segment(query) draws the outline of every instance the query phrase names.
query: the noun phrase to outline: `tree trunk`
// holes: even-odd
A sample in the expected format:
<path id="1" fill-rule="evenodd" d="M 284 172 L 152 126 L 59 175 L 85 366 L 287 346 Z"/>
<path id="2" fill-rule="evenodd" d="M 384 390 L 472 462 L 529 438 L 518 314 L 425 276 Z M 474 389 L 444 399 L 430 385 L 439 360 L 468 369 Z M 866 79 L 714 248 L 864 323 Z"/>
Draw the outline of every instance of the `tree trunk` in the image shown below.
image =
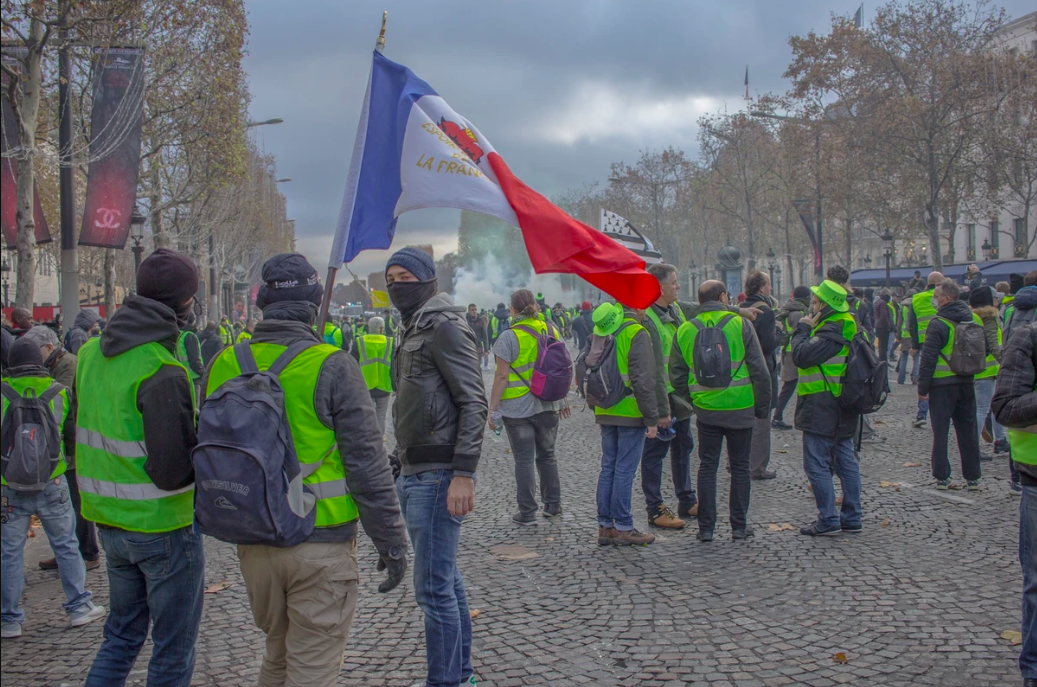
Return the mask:
<path id="1" fill-rule="evenodd" d="M 18 261 L 16 280 L 17 285 L 16 306 L 32 310 L 34 299 L 34 285 L 36 266 L 36 249 L 34 207 L 34 174 L 35 140 L 42 85 L 41 57 L 39 44 L 43 37 L 44 25 L 36 19 L 31 19 L 27 56 L 25 64 L 26 71 L 21 80 L 21 92 L 16 112 L 21 152 L 18 167 L 18 176 L 16 192 L 17 251 Z"/>
<path id="2" fill-rule="evenodd" d="M 114 314 L 116 302 L 115 287 L 115 279 L 116 275 L 115 266 L 115 257 L 113 249 L 104 249 L 103 265 L 104 281 L 104 293 L 105 317 L 109 318 Z"/>
<path id="3" fill-rule="evenodd" d="M 161 161 L 162 154 L 160 149 L 152 155 L 149 169 L 151 185 L 150 193 L 151 219 L 152 232 L 155 248 L 170 248 L 170 238 L 164 229 L 162 209 L 162 198 Z"/>
<path id="4" fill-rule="evenodd" d="M 943 263 L 940 246 L 939 214 L 933 205 L 929 205 L 926 209 L 926 215 L 927 231 L 930 243 L 930 251 L 933 271 L 941 271 L 943 268 Z"/>

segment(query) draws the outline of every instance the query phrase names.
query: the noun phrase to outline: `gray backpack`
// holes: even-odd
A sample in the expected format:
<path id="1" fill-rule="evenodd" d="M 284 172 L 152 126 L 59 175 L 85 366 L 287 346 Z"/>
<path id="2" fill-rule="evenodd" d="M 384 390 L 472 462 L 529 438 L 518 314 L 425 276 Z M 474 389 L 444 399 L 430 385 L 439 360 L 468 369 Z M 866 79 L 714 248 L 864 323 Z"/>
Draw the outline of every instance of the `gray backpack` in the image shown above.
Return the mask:
<path id="1" fill-rule="evenodd" d="M 590 407 L 601 408 L 609 408 L 619 403 L 632 393 L 631 389 L 624 384 L 618 365 L 616 337 L 626 328 L 634 324 L 630 322 L 624 322 L 615 333 L 604 337 L 592 334 L 589 343 L 577 358 L 576 365 L 577 388 Z"/>
<path id="2" fill-rule="evenodd" d="M 55 381 L 38 397 L 33 389 L 28 389 L 23 397 L 8 382 L 2 382 L 0 388 L 9 405 L 2 419 L 2 429 L 0 433 L 0 472 L 10 489 L 23 492 L 39 492 L 45 488 L 60 461 L 61 453 L 61 433 L 50 403 L 65 387 Z"/>
<path id="3" fill-rule="evenodd" d="M 965 376 L 973 376 L 982 372 L 986 369 L 986 339 L 983 327 L 972 321 L 961 323 L 953 323 L 940 317 L 948 327 L 953 329 L 954 342 L 950 357 L 941 356 L 956 375 Z"/>

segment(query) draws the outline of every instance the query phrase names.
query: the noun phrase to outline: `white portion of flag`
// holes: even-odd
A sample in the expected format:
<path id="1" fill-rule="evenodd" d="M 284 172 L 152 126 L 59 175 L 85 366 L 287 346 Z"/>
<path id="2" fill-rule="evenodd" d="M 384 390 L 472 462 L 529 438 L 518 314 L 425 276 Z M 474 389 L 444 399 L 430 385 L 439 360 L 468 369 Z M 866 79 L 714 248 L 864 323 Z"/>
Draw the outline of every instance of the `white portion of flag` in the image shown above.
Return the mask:
<path id="1" fill-rule="evenodd" d="M 657 264 L 662 262 L 662 254 L 656 250 L 650 240 L 633 227 L 629 221 L 613 212 L 601 208 L 600 223 L 600 230 L 608 236 L 644 259 L 647 264 Z"/>
<path id="2" fill-rule="evenodd" d="M 401 180 L 402 192 L 395 208 L 395 217 L 411 210 L 434 207 L 468 209 L 494 216 L 517 226 L 518 220 L 499 185 L 487 157 L 494 149 L 481 133 L 466 119 L 454 111 L 441 97 L 425 95 L 415 102 L 407 121 L 401 158 Z M 455 142 L 448 132 L 459 138 L 460 144 Z"/>

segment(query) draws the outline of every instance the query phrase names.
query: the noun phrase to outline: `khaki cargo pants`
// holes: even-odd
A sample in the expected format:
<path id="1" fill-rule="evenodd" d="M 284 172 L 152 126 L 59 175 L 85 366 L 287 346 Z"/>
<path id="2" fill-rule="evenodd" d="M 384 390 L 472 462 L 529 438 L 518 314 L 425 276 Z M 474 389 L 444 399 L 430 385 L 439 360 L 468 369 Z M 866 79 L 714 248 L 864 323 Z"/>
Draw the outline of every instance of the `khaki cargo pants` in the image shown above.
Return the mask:
<path id="1" fill-rule="evenodd" d="M 306 543 L 290 548 L 277 548 L 266 546 L 238 546 L 239 561 L 255 623 L 268 636 L 258 682 L 258 687 L 331 687 L 337 685 L 342 666 L 344 651 L 356 608 L 358 592 L 358 570 L 356 541 L 328 543 Z"/>

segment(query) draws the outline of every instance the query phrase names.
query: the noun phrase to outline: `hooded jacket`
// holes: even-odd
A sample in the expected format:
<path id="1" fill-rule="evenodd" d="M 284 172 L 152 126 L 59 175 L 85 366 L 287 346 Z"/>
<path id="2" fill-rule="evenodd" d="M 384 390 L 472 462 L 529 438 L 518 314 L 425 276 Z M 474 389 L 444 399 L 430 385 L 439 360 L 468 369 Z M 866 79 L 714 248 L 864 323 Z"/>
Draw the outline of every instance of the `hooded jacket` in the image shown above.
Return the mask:
<path id="1" fill-rule="evenodd" d="M 884 330 L 889 331 L 894 329 L 895 325 L 895 318 L 892 318 L 893 313 L 890 312 L 890 299 L 885 296 L 875 298 L 873 308 L 875 327 L 876 330 Z"/>
<path id="2" fill-rule="evenodd" d="M 659 406 L 660 398 L 665 399 L 667 389 L 663 383 L 661 398 L 657 381 L 657 355 L 661 358 L 661 343 L 653 339 L 648 327 L 650 321 L 647 316 L 641 321 L 633 310 L 624 306 L 624 318 L 634 319 L 646 329 L 633 335 L 627 359 L 629 385 L 642 417 L 624 417 L 608 415 L 595 415 L 597 424 L 613 426 L 652 427 L 658 425 L 660 414 L 669 410 L 668 405 Z"/>
<path id="3" fill-rule="evenodd" d="M 837 398 L 829 391 L 805 395 L 797 395 L 795 422 L 796 429 L 827 438 L 841 440 L 853 437 L 857 429 L 859 414 L 847 412 L 840 406 Z M 814 332 L 809 324 L 799 321 L 793 333 L 792 346 L 793 363 L 799 370 L 817 366 L 837 355 L 849 343 L 843 336 L 843 327 L 840 321 L 824 322 L 836 312 L 826 305 L 822 310 L 819 322 L 824 324 Z"/>
<path id="4" fill-rule="evenodd" d="M 748 369 L 754 395 L 754 407 L 740 410 L 716 411 L 696 407 L 695 411 L 698 421 L 704 424 L 733 429 L 750 429 L 754 427 L 755 420 L 769 417 L 772 388 L 770 373 L 752 323 L 742 318 L 742 340 L 745 351 L 744 363 Z M 690 367 L 686 361 L 686 356 L 675 339 L 670 361 L 670 378 L 676 394 L 684 398 L 691 399 L 689 384 Z M 729 312 L 731 307 L 719 302 L 710 302 L 700 306 L 697 312 Z"/>
<path id="5" fill-rule="evenodd" d="M 572 329 L 577 349 L 582 351 L 590 339 L 593 329 L 593 324 L 592 311 L 583 311 L 573 320 Z"/>
<path id="6" fill-rule="evenodd" d="M 774 352 L 780 347 L 780 341 L 777 334 L 776 321 L 776 314 L 767 297 L 758 293 L 749 296 L 739 305 L 744 308 L 755 308 L 762 311 L 751 324 L 756 332 L 762 352 L 770 367 L 773 367 L 776 362 Z"/>
<path id="7" fill-rule="evenodd" d="M 200 352 L 204 366 L 208 366 L 209 362 L 223 349 L 223 344 L 218 331 L 213 331 L 208 329 L 204 329 L 198 334 L 198 338 L 200 346 Z"/>
<path id="8" fill-rule="evenodd" d="M 1037 393 L 1034 388 L 1037 383 L 1037 325 L 1031 324 L 1019 329 L 1011 339 L 1005 340 L 996 390 L 992 399 L 991 408 L 998 422 L 1007 427 L 1016 428 L 1025 428 L 1037 422 Z M 1022 484 L 1037 488 L 1037 466 L 1016 462 Z"/>
<path id="9" fill-rule="evenodd" d="M 345 474 L 347 488 L 357 507 L 361 524 L 379 552 L 385 556 L 394 545 L 400 551 L 407 549 L 407 536 L 389 464 L 371 399 L 359 365 L 346 351 L 338 350 L 325 359 L 318 374 L 313 401 L 316 414 L 322 425 L 334 431 Z M 300 341 L 311 341 L 315 344 L 324 343 L 308 323 L 291 320 L 265 319 L 256 325 L 250 344 L 272 344 L 286 347 Z M 355 540 L 357 536 L 357 521 L 334 527 L 316 529 L 306 542 L 334 542 Z M 208 388 L 207 374 L 202 389 Z"/>
<path id="10" fill-rule="evenodd" d="M 933 377 L 942 350 L 949 340 L 950 330 L 944 319 L 954 323 L 962 323 L 973 322 L 972 311 L 964 301 L 955 300 L 939 309 L 936 316 L 930 321 L 921 350 L 919 368 L 918 395 L 927 396 L 932 388 L 957 384 L 973 385 L 975 376 L 966 376 L 954 375 L 938 378 Z M 990 353 L 988 345 L 986 353 Z"/>
<path id="11" fill-rule="evenodd" d="M 428 300 L 420 310 L 402 324 L 392 358 L 391 375 L 397 397 L 392 409 L 397 444 L 395 454 L 403 475 L 412 475 L 427 471 L 444 469 L 453 470 L 455 475 L 471 477 L 476 471 L 481 451 L 488 406 L 479 359 L 476 337 L 465 321 L 463 306 L 455 306 L 448 295 L 439 293 Z"/>
<path id="12" fill-rule="evenodd" d="M 1014 307 L 1010 317 L 1005 323 L 1003 340 L 1007 342 L 1014 330 L 1034 320 L 1037 309 L 1037 286 L 1023 287 L 1016 293 L 1012 303 Z"/>
<path id="13" fill-rule="evenodd" d="M 141 381 L 137 391 L 136 404 L 143 417 L 144 441 L 148 456 L 142 468 L 159 489 L 171 491 L 193 484 L 194 476 L 190 454 L 197 442 L 194 409 L 194 387 L 183 368 L 165 364 L 154 375 Z M 130 295 L 112 317 L 100 338 L 100 351 L 105 358 L 112 358 L 147 343 L 158 343 L 175 356 L 176 342 L 179 333 L 175 311 L 164 304 L 138 295 Z M 81 370 L 78 385 L 80 393 L 91 384 L 90 377 Z"/>
<path id="14" fill-rule="evenodd" d="M 74 354 L 78 353 L 79 348 L 90 338 L 89 331 L 100 319 L 99 315 L 94 311 L 90 309 L 81 309 L 77 315 L 71 328 L 65 338 L 65 347 L 70 353 Z"/>
<path id="15" fill-rule="evenodd" d="M 499 321 L 497 334 L 495 336 L 491 325 L 488 326 L 488 333 L 491 340 L 490 343 L 494 343 L 502 331 L 510 325 L 510 313 L 506 307 L 496 309 L 493 313 L 493 317 Z"/>
<path id="16" fill-rule="evenodd" d="M 793 360 L 791 346 L 791 335 L 796 326 L 809 309 L 809 303 L 791 298 L 776 312 L 776 319 L 782 327 L 787 321 L 789 334 L 789 345 L 782 348 L 781 361 L 781 381 L 786 382 L 798 380 L 798 370 Z"/>
<path id="17" fill-rule="evenodd" d="M 992 354 L 996 360 L 1000 361 L 1002 353 L 1002 346 L 998 340 L 999 320 L 999 310 L 995 305 L 974 308 L 973 311 L 976 316 L 980 317 L 984 330 L 988 354 Z"/>
<path id="18" fill-rule="evenodd" d="M 75 466 L 74 462 L 76 438 L 76 405 L 74 392 L 71 386 L 55 379 L 61 385 L 68 387 L 69 411 L 60 429 L 62 442 L 67 469 L 74 470 Z M 39 378 L 54 378 L 45 367 L 29 364 L 15 367 L 10 367 L 5 370 L 5 377 L 14 378 L 26 377 Z"/>

